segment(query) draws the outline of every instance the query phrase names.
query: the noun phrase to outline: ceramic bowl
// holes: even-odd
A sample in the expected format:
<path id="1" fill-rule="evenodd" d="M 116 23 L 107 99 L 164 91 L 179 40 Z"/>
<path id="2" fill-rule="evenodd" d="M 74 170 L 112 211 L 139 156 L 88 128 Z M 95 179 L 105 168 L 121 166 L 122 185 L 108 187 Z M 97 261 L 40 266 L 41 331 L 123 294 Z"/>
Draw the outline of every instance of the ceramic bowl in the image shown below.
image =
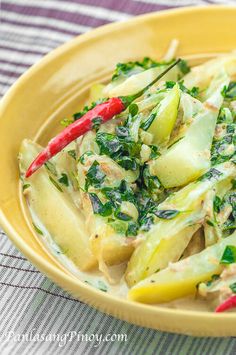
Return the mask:
<path id="1" fill-rule="evenodd" d="M 68 272 L 42 248 L 29 227 L 22 208 L 22 203 L 19 192 L 19 177 L 17 157 L 21 141 L 26 137 L 36 140 L 43 145 L 60 129 L 59 121 L 63 117 L 70 115 L 82 106 L 88 94 L 88 90 L 92 82 L 104 80 L 109 76 L 116 63 L 148 56 L 155 58 L 162 58 L 172 38 L 177 38 L 181 41 L 177 56 L 189 57 L 204 53 L 206 57 L 236 49 L 236 32 L 235 27 L 236 7 L 211 6 L 203 7 L 185 8 L 149 14 L 134 18 L 128 21 L 104 26 L 76 38 L 47 55 L 39 62 L 27 71 L 11 88 L 1 102 L 0 141 L 0 224 L 17 248 L 43 273 L 75 297 L 109 314 L 132 323 L 160 330 L 202 336 L 236 336 L 236 313 L 218 314 L 192 310 L 172 309 L 135 303 L 106 294 L 81 282 Z"/>

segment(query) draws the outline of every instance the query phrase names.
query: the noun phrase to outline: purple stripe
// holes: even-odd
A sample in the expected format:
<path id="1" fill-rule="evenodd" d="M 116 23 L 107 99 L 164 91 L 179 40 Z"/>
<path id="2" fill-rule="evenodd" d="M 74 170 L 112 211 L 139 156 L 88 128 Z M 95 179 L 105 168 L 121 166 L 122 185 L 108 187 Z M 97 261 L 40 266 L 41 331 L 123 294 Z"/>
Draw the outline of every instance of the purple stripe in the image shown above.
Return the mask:
<path id="1" fill-rule="evenodd" d="M 43 50 L 41 51 L 25 49 L 21 49 L 17 48 L 17 53 L 18 52 L 20 53 L 35 54 L 39 54 L 43 56 L 44 55 L 50 51 L 50 49 L 48 49 L 48 51 Z M 1 45 L 1 48 L 4 49 L 8 50 L 12 50 L 16 51 L 16 48 L 15 50 L 14 46 L 9 46 L 11 45 L 5 46 L 7 45 Z M 9 61 L 6 62 L 9 63 Z M 30 48 L 30 45 L 29 46 Z"/>
<path id="2" fill-rule="evenodd" d="M 19 66 L 19 63 L 21 67 L 22 66 L 26 67 L 26 69 L 32 64 L 28 64 L 22 63 L 18 61 L 13 60 L 11 59 L 12 60 L 1 59 L 0 61 L 1 63 L 5 63 L 7 64 L 9 63 L 14 65 Z M 27 52 L 30 53 L 30 51 Z"/>
<path id="3" fill-rule="evenodd" d="M 93 27 L 97 27 L 110 22 L 109 20 L 104 19 L 104 20 L 96 18 L 86 15 L 59 10 L 45 8 L 29 6 L 25 7 L 20 5 L 14 4 L 9 4 L 2 2 L 2 10 L 10 11 L 15 13 L 22 14 L 27 16 L 32 17 L 32 23 L 33 21 L 33 16 L 41 16 L 49 19 L 48 22 L 50 22 L 50 18 L 61 20 L 71 23 L 87 26 Z M 35 27 L 39 27 L 39 25 L 35 25 Z M 94 11 L 96 12 L 96 8 Z"/>
<path id="4" fill-rule="evenodd" d="M 8 78 L 8 79 L 13 78 L 17 78 L 21 75 L 22 75 L 24 71 L 21 73 L 15 73 L 14 70 L 5 70 L 0 67 L 0 74 L 2 74 L 9 77 Z M 0 80 L 4 80 L 1 77 L 0 75 Z M 6 81 L 4 82 L 7 82 L 7 78 Z M 8 63 L 10 63 L 9 61 Z"/>
<path id="5" fill-rule="evenodd" d="M 166 9 L 175 7 L 177 6 L 170 6 L 151 3 L 140 2 L 132 0 L 71 0 L 69 1 L 77 4 L 81 3 L 82 4 L 101 7 L 115 11 L 117 11 L 133 15 L 138 15 L 150 12 L 163 10 Z"/>

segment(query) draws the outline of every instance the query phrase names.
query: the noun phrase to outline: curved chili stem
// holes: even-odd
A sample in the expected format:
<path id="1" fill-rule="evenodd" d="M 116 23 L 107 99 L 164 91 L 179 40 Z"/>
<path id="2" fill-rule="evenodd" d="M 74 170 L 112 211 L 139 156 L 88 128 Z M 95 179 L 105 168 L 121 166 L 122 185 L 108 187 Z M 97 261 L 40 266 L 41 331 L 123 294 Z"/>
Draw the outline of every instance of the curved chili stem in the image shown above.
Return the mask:
<path id="1" fill-rule="evenodd" d="M 121 96 L 120 98 L 124 104 L 126 108 L 135 100 L 139 97 L 143 95 L 144 93 L 145 92 L 159 80 L 174 67 L 182 60 L 179 58 L 169 66 L 161 73 L 149 84 L 144 88 L 137 93 L 133 95 L 125 96 Z"/>
<path id="2" fill-rule="evenodd" d="M 160 74 L 148 85 L 137 93 L 133 95 L 118 97 L 111 98 L 107 101 L 98 105 L 88 112 L 83 116 L 79 119 L 71 124 L 67 127 L 49 142 L 47 146 L 36 158 L 31 164 L 27 170 L 25 175 L 27 179 L 37 170 L 51 158 L 59 152 L 70 143 L 90 130 L 92 130 L 95 123 L 98 119 L 101 124 L 111 119 L 126 109 L 133 101 L 139 97 L 155 83 L 159 80 L 170 70 L 179 63 L 180 58 L 173 63 L 165 70 Z"/>
<path id="3" fill-rule="evenodd" d="M 230 309 L 235 308 L 236 308 L 236 295 L 234 295 L 230 297 L 220 304 L 215 310 L 215 312 L 220 313 L 218 312 L 223 312 Z"/>

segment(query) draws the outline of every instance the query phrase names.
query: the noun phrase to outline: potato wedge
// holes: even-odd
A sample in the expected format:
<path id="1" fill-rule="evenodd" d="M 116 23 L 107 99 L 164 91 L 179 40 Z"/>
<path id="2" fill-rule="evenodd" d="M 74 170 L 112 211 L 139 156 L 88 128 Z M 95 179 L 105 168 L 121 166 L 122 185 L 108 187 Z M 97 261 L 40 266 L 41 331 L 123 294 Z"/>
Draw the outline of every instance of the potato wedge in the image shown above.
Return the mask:
<path id="1" fill-rule="evenodd" d="M 92 253 L 90 248 L 88 235 L 82 215 L 73 203 L 69 195 L 61 184 L 59 190 L 49 177 L 53 178 L 45 167 L 42 168 L 23 183 L 31 185 L 25 191 L 26 198 L 30 208 L 37 217 L 40 220 L 55 242 L 70 259 L 82 270 L 86 270 L 90 269 L 96 265 L 96 259 Z M 24 140 L 21 146 L 19 158 L 20 160 L 20 170 L 23 177 L 30 163 L 36 156 L 41 149 L 38 145 L 28 140 Z"/>
<path id="2" fill-rule="evenodd" d="M 199 283 L 209 280 L 213 274 L 219 274 L 224 267 L 219 263 L 225 248 L 228 245 L 232 245 L 236 246 L 236 233 L 233 234 L 220 242 L 212 246 L 207 248 L 200 253 L 191 256 L 185 259 L 171 265 L 165 269 L 140 282 L 131 289 L 128 294 L 128 299 L 144 303 L 159 303 L 166 302 L 192 294 L 196 293 L 196 288 Z"/>

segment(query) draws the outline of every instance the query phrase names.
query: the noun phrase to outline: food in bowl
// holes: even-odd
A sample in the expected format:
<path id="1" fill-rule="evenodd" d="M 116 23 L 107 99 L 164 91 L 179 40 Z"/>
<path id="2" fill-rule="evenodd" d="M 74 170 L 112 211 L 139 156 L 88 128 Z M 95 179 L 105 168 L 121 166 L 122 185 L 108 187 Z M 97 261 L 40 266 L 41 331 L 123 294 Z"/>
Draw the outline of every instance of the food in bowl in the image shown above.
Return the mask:
<path id="1" fill-rule="evenodd" d="M 170 307 L 196 307 L 217 311 L 236 310 L 236 154 L 236 53 L 231 53 L 218 57 L 192 68 L 183 60 L 172 60 L 169 51 L 165 61 L 158 62 L 149 58 L 138 61 L 118 64 L 108 85 L 94 84 L 91 89 L 89 104 L 81 111 L 74 114 L 72 118 L 61 120 L 65 129 L 44 148 L 27 139 L 22 142 L 19 155 L 20 174 L 23 192 L 32 218 L 32 224 L 40 240 L 63 265 L 82 280 L 100 289 L 134 301 L 155 304 L 163 304 Z"/>

